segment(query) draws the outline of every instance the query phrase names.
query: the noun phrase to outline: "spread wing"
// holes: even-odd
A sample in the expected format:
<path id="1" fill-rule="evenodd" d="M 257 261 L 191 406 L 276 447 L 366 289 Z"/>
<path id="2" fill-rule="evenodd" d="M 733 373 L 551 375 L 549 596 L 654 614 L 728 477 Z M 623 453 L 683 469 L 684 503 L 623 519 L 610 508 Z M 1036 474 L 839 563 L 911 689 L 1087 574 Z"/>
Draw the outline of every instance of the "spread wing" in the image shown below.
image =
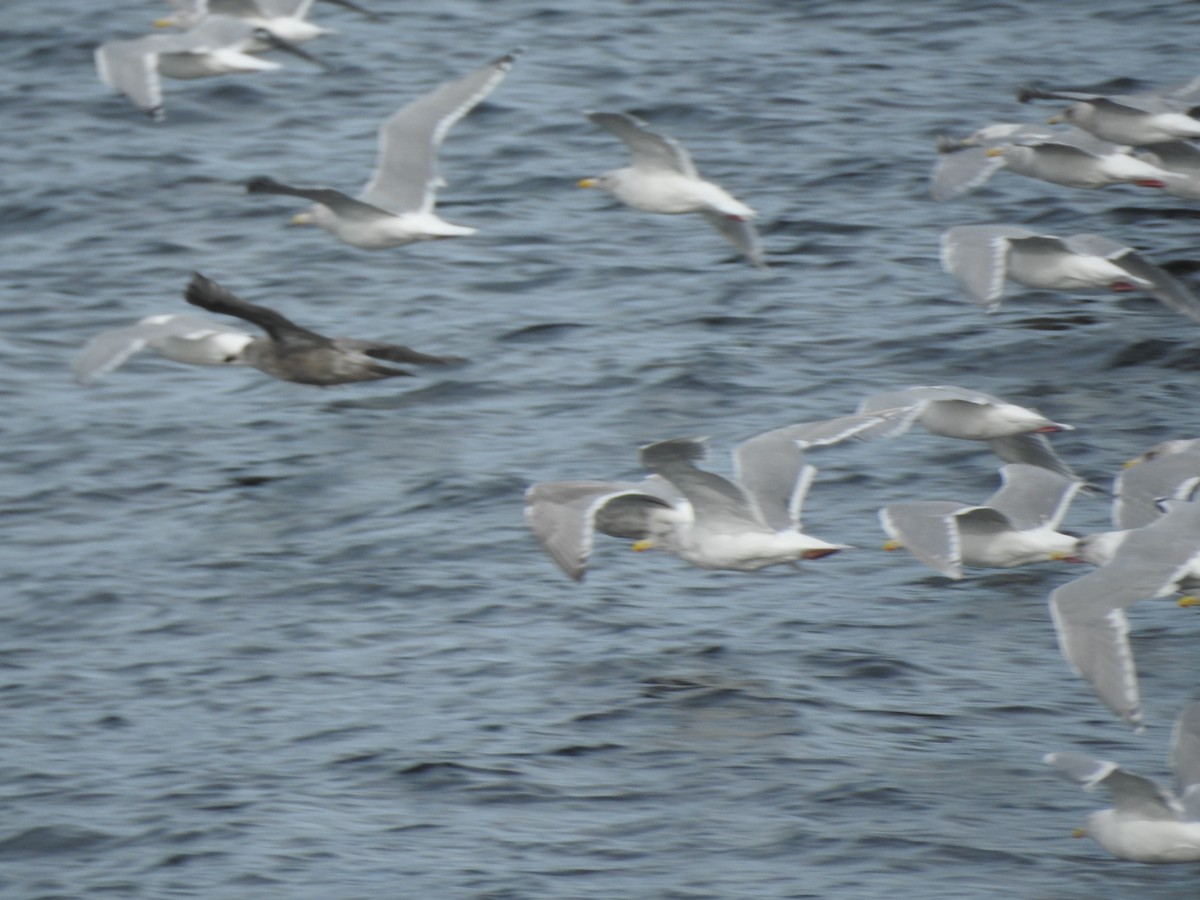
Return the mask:
<path id="1" fill-rule="evenodd" d="M 616 136 L 625 143 L 631 155 L 633 166 L 637 168 L 666 170 L 697 178 L 697 171 L 687 151 L 673 138 L 650 130 L 646 123 L 631 114 L 616 112 L 590 112 L 587 117 L 593 122 Z"/>
<path id="2" fill-rule="evenodd" d="M 516 50 L 494 60 L 464 77 L 443 85 L 405 106 L 386 120 L 379 132 L 379 148 L 376 169 L 358 198 L 364 202 L 395 213 L 432 211 L 436 190 L 440 183 L 437 168 L 437 151 L 450 128 L 493 91 L 508 73 L 520 51 Z"/>

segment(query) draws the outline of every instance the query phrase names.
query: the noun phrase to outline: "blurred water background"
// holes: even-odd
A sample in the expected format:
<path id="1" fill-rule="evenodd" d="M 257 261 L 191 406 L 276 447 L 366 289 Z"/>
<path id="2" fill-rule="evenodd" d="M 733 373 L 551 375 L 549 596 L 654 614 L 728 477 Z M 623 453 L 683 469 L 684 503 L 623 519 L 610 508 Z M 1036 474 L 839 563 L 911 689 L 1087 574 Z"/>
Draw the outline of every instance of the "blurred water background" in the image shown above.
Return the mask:
<path id="1" fill-rule="evenodd" d="M 1039 762 L 1045 751 L 1076 748 L 1164 777 L 1171 720 L 1195 692 L 1197 618 L 1165 601 L 1130 611 L 1148 728 L 1134 736 L 1100 705 L 1058 654 L 1046 596 L 1079 569 L 1049 564 L 947 581 L 906 555 L 883 553 L 876 509 L 900 498 L 983 500 L 996 486 L 996 460 L 982 448 L 921 434 L 819 451 L 805 530 L 857 548 L 796 570 L 712 573 L 602 537 L 585 584 L 571 584 L 540 551 L 522 522 L 522 490 L 536 479 L 637 477 L 636 447 L 657 438 L 707 434 L 720 472 L 732 443 L 771 427 L 850 413 L 862 396 L 897 385 L 950 383 L 988 391 L 1078 426 L 1054 442 L 1076 469 L 1105 487 L 1122 462 L 1160 439 L 1196 436 L 1197 326 L 1147 298 L 1015 290 L 998 314 L 984 315 L 938 267 L 938 234 L 954 223 L 1015 222 L 1051 233 L 1104 232 L 1188 273 L 1200 207 L 1140 188 L 1074 191 L 1002 173 L 979 192 L 940 206 L 927 197 L 936 136 L 999 121 L 1041 121 L 1053 107 L 1020 107 L 1013 91 L 1027 81 L 1088 85 L 1127 75 L 1162 85 L 1198 76 L 1196 3 L 718 0 L 372 0 L 382 23 L 318 1 L 312 18 L 338 31 L 308 45 L 334 72 L 286 58 L 278 72 L 165 84 L 166 121 L 155 125 L 96 79 L 91 52 L 101 40 L 146 34 L 162 3 L 5 2 L 0 5 L 2 427 L 0 659 L 0 896 L 18 898 L 767 898 L 1184 897 L 1200 892 L 1197 868 L 1123 863 L 1069 832 L 1107 799 L 1082 793 Z M 321 332 L 387 338 L 474 360 L 457 372 L 323 390 L 274 381 L 251 369 L 192 368 L 144 355 L 87 389 L 73 383 L 69 363 L 87 337 L 154 313 L 187 311 L 180 292 L 194 269 Z M 304 203 L 242 192 L 252 175 L 358 190 L 372 168 L 378 123 L 409 99 L 518 45 L 527 50 L 501 88 L 452 132 L 442 151 L 444 218 L 480 228 L 473 237 L 369 253 L 285 223 Z M 631 110 L 686 144 L 703 172 L 758 209 L 770 269 L 753 270 L 698 218 L 642 215 L 573 182 L 624 163 L 624 148 L 581 115 L 587 109 Z M 1108 525 L 1107 496 L 1079 496 L 1065 526 L 1081 533 Z"/>

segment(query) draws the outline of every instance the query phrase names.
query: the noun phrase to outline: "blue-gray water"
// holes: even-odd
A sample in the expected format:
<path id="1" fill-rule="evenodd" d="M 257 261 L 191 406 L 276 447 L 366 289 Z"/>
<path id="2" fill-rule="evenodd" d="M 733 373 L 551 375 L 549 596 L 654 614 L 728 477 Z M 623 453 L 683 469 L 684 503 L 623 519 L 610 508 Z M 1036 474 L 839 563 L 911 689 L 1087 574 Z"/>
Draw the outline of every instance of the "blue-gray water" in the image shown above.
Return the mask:
<path id="1" fill-rule="evenodd" d="M 978 193 L 938 206 L 926 194 L 936 134 L 1049 114 L 1012 99 L 1024 81 L 1092 84 L 1127 75 L 1167 84 L 1197 76 L 1195 3 L 891 2 L 528 0 L 374 1 L 384 24 L 317 2 L 314 17 L 339 31 L 308 46 L 339 69 L 327 75 L 297 60 L 276 73 L 165 84 L 167 121 L 154 125 L 96 80 L 91 51 L 100 40 L 146 32 L 161 3 L 9 0 L 0 5 L 3 414 L 0 642 L 0 895 L 6 897 L 417 898 L 1186 897 L 1200 890 L 1197 867 L 1122 863 L 1069 832 L 1106 799 L 1085 794 L 1040 763 L 1043 752 L 1078 748 L 1163 777 L 1170 726 L 1200 674 L 1195 615 L 1164 601 L 1130 610 L 1148 728 L 1134 736 L 1103 708 L 1059 656 L 1044 600 L 1078 569 L 1046 565 L 947 582 L 906 555 L 882 553 L 876 511 L 884 502 L 921 497 L 981 500 L 994 489 L 996 460 L 978 448 L 919 434 L 814 453 L 821 472 L 809 498 L 805 530 L 859 548 L 794 570 L 715 574 L 602 538 L 587 583 L 571 584 L 540 551 L 522 523 L 522 491 L 531 480 L 637 476 L 636 446 L 666 436 L 709 435 L 722 471 L 732 442 L 772 427 L 850 412 L 862 395 L 897 384 L 956 383 L 1024 402 L 1079 428 L 1054 440 L 1069 462 L 1100 484 L 1153 441 L 1196 435 L 1196 325 L 1147 299 L 1016 291 L 994 317 L 971 305 L 937 265 L 937 236 L 951 224 L 1011 221 L 1058 233 L 1097 231 L 1132 242 L 1163 263 L 1193 255 L 1199 207 L 1134 187 L 1075 192 L 1002 173 Z M 205 369 L 140 356 L 90 389 L 71 383 L 70 360 L 88 336 L 153 313 L 187 310 L 180 292 L 194 269 L 325 333 L 386 337 L 475 360 L 460 372 L 324 390 L 274 381 L 251 369 Z M 371 170 L 378 122 L 415 95 L 518 45 L 528 48 L 503 86 L 451 133 L 443 152 L 445 218 L 481 229 L 472 237 L 376 253 L 285 223 L 304 204 L 242 192 L 254 174 L 356 190 Z M 622 146 L 582 118 L 584 109 L 632 109 L 688 145 L 702 171 L 759 209 L 770 270 L 749 268 L 699 219 L 642 215 L 572 183 L 623 162 Z M 1083 532 L 1107 525 L 1108 499 L 1080 496 L 1065 525 Z"/>

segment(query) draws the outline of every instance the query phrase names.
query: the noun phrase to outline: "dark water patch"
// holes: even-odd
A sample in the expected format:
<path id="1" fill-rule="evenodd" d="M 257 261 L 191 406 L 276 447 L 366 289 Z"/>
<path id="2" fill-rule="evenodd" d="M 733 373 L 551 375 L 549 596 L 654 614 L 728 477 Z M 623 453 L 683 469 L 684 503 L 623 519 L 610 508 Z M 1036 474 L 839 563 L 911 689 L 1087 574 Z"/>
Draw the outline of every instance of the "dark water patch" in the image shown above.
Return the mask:
<path id="1" fill-rule="evenodd" d="M 285 480 L 293 476 L 279 475 L 271 475 L 255 474 L 253 475 L 233 475 L 228 477 L 227 482 L 228 486 L 239 487 L 257 487 Z"/>
<path id="2" fill-rule="evenodd" d="M 523 327 L 501 334 L 495 339 L 499 342 L 509 342 L 518 343 L 543 341 L 562 337 L 578 329 L 585 329 L 590 327 L 584 323 L 570 322 L 552 322 L 550 323 L 540 323 Z"/>
<path id="3" fill-rule="evenodd" d="M 1148 363 L 1161 363 L 1165 359 L 1169 357 L 1180 347 L 1182 342 L 1168 339 L 1150 338 L 1126 346 L 1110 357 L 1106 367 L 1110 369 L 1116 369 L 1129 366 L 1144 365 Z"/>
<path id="4" fill-rule="evenodd" d="M 389 393 L 376 396 L 366 396 L 330 402 L 323 409 L 335 413 L 347 410 L 398 410 L 424 406 L 439 407 L 475 401 L 479 399 L 504 394 L 508 389 L 498 384 L 463 381 L 443 381 L 424 387 L 417 387 L 404 393 Z"/>
<path id="5" fill-rule="evenodd" d="M 933 865 L 952 860 L 956 864 L 980 864 L 1027 865 L 1031 861 L 1028 856 L 999 849 L 960 844 L 945 843 L 929 848 L 924 855 Z"/>
<path id="6" fill-rule="evenodd" d="M 51 206 L 42 206 L 38 207 L 16 204 L 0 205 L 0 229 L 18 229 L 23 232 L 29 230 L 35 230 L 54 227 L 67 219 L 67 212 Z"/>
<path id="7" fill-rule="evenodd" d="M 904 791 L 890 786 L 862 784 L 847 784 L 834 786 L 810 793 L 808 797 L 813 803 L 857 804 L 893 806 L 897 809 L 911 808 L 915 806 L 911 798 Z"/>
<path id="8" fill-rule="evenodd" d="M 376 730 L 370 726 L 361 725 L 329 729 L 325 729 L 293 738 L 292 743 L 299 744 L 335 742 L 341 741 L 349 737 L 353 737 L 372 732 Z"/>
<path id="9" fill-rule="evenodd" d="M 888 680 L 909 678 L 926 674 L 931 670 L 899 659 L 864 655 L 852 650 L 826 650 L 803 655 L 805 666 L 818 679 L 845 679 Z"/>
<path id="10" fill-rule="evenodd" d="M 1015 324 L 1020 327 L 1033 331 L 1050 332 L 1059 332 L 1072 330 L 1078 327 L 1094 325 L 1101 321 L 1098 317 L 1082 314 L 1062 314 L 1053 316 L 1037 316 L 1023 317 L 1017 320 Z"/>
<path id="11" fill-rule="evenodd" d="M 589 724 L 615 722 L 632 716 L 632 711 L 624 708 L 615 708 L 582 713 L 571 717 L 571 722 Z"/>
<path id="12" fill-rule="evenodd" d="M 746 327 L 758 327 L 769 322 L 764 318 L 730 315 L 712 315 L 693 319 L 692 322 L 709 328 L 716 329 Z"/>
<path id="13" fill-rule="evenodd" d="M 616 751 L 625 749 L 622 745 L 611 743 L 598 743 L 600 744 L 583 745 L 579 744 L 560 747 L 549 751 L 549 755 L 574 758 Z"/>
<path id="14" fill-rule="evenodd" d="M 0 859 L 14 860 L 76 854 L 86 850 L 94 850 L 112 843 L 115 839 L 112 834 L 73 826 L 62 825 L 58 826 L 37 826 L 0 838 Z"/>
<path id="15" fill-rule="evenodd" d="M 1165 364 L 1168 368 L 1184 371 L 1194 371 L 1200 367 L 1200 346 L 1194 345 L 1184 345 L 1171 356 L 1167 360 Z"/>
<path id="16" fill-rule="evenodd" d="M 453 789 L 464 790 L 478 785 L 481 780 L 486 781 L 519 777 L 520 772 L 510 769 L 498 769 L 479 767 L 447 761 L 432 761 L 412 764 L 396 771 L 396 775 L 415 788 L 434 791 Z"/>
<path id="17" fill-rule="evenodd" d="M 691 701 L 708 701 L 745 695 L 748 686 L 730 682 L 713 676 L 699 675 L 663 675 L 646 677 L 641 680 L 643 697 L 662 698 L 669 697 Z"/>
<path id="18" fill-rule="evenodd" d="M 1183 277 L 1200 273 L 1200 258 L 1187 258 L 1183 259 L 1174 259 L 1159 263 L 1161 267 L 1177 277 Z M 1195 289 L 1194 283 L 1191 288 Z"/>
<path id="19" fill-rule="evenodd" d="M 175 853 L 167 855 L 151 865 L 151 869 L 172 869 L 195 864 L 209 863 L 229 857 L 230 854 L 219 851 L 197 851 L 188 853 Z"/>
<path id="20" fill-rule="evenodd" d="M 469 289 L 485 289 L 489 292 L 499 295 L 522 295 L 540 288 L 545 288 L 558 283 L 565 277 L 561 271 L 549 274 L 543 274 L 516 279 L 508 278 L 502 279 L 492 278 L 484 282 L 479 282 L 469 285 Z"/>
<path id="21" fill-rule="evenodd" d="M 1131 206 L 1110 207 L 1105 214 L 1120 224 L 1141 224 L 1166 220 L 1190 220 L 1200 218 L 1200 209 L 1193 207 L 1175 207 L 1153 206 L 1141 207 Z M 1142 248 L 1148 250 L 1153 248 Z"/>

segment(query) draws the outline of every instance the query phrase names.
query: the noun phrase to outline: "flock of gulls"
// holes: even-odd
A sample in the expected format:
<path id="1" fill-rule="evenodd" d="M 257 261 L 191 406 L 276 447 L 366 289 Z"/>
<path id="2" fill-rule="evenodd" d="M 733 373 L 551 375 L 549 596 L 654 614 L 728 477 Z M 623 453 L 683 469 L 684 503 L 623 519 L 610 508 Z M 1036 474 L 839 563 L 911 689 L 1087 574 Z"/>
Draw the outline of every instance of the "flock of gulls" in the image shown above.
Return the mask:
<path id="1" fill-rule="evenodd" d="M 1139 692 L 1125 609 L 1136 602 L 1200 589 L 1200 438 L 1165 441 L 1129 461 L 1111 483 L 1113 530 L 1079 537 L 1059 530 L 1077 493 L 1097 493 L 1058 456 L 1048 436 L 1071 428 L 1034 410 L 964 387 L 930 384 L 876 394 L 839 417 L 779 427 L 747 439 L 732 448 L 733 479 L 699 467 L 708 450 L 702 438 L 674 438 L 643 446 L 638 457 L 647 474 L 641 481 L 579 480 L 533 484 L 525 494 L 526 521 L 546 554 L 574 581 L 584 579 L 597 533 L 633 542 L 634 550 L 660 549 L 700 568 L 746 571 L 819 559 L 851 548 L 807 534 L 800 528 L 803 502 L 816 474 L 809 452 L 844 442 L 896 438 L 917 424 L 934 435 L 984 444 L 1001 460 L 999 489 L 980 502 L 918 498 L 889 504 L 878 512 L 888 549 L 902 549 L 949 579 L 962 579 L 970 568 L 1007 568 L 1058 559 L 1095 567 L 1049 594 L 1050 615 L 1064 657 L 1107 707 L 1133 728 L 1142 728 Z M 1200 199 L 1200 79 L 1185 86 L 1127 96 L 1025 87 L 1018 99 L 1067 104 L 1045 124 L 988 124 L 964 139 L 941 139 L 930 192 L 940 202 L 977 189 L 1000 170 L 1075 188 L 1131 184 Z M 156 314 L 90 339 L 74 363 L 78 380 L 93 383 L 143 348 L 188 365 L 249 365 L 276 379 L 321 386 L 412 375 L 405 366 L 453 366 L 467 361 L 381 341 L 322 336 L 195 273 L 183 292 L 188 304 L 257 326 L 256 333 L 186 313 Z M 382 123 L 376 169 L 356 197 L 331 187 L 291 186 L 262 175 L 247 183 L 247 192 L 293 196 L 312 204 L 294 220 L 314 224 L 349 245 L 372 250 L 475 233 L 472 227 L 445 222 L 435 212 L 438 148 L 452 126 L 499 86 L 518 58 L 515 50 L 410 102 Z M 165 117 L 161 77 L 184 79 L 276 69 L 261 53 L 278 49 L 324 65 L 297 45 L 328 32 L 306 20 L 313 0 L 171 0 L 175 11 L 157 24 L 183 29 L 102 44 L 94 55 L 100 79 L 158 121 Z M 1186 285 L 1131 247 L 1101 234 L 1045 235 L 1013 223 L 951 227 L 941 238 L 941 263 L 975 301 L 994 311 L 1009 282 L 1045 290 L 1144 291 L 1180 314 L 1200 321 L 1200 302 Z M 1115 805 L 1090 817 L 1083 831 L 1116 856 L 1141 862 L 1200 861 L 1200 702 L 1194 702 L 1178 717 L 1170 756 L 1179 791 L 1076 752 L 1048 753 L 1045 762 L 1085 787 L 1107 787 Z M 587 119 L 624 142 L 631 164 L 578 182 L 605 191 L 632 208 L 660 214 L 699 213 L 755 267 L 767 265 L 750 207 L 701 175 L 682 145 L 624 112 L 590 112 Z M 368 17 L 374 14 L 346 0 L 333 0 Z"/>

